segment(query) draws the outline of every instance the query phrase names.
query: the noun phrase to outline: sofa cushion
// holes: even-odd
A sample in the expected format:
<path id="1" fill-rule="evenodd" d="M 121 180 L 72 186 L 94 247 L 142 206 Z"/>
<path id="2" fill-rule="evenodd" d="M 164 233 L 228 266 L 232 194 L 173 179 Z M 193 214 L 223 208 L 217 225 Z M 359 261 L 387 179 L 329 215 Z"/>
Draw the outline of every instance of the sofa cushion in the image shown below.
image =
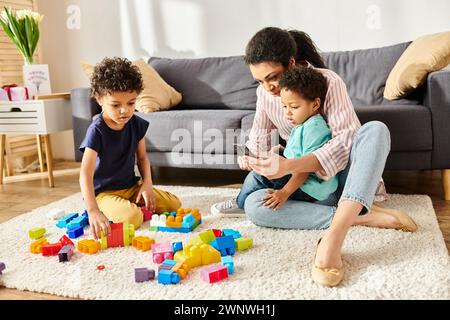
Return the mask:
<path id="1" fill-rule="evenodd" d="M 242 56 L 236 56 L 232 57 L 211 58 L 191 59 L 173 59 L 153 57 L 149 59 L 148 63 L 156 70 L 167 83 L 183 94 L 182 105 L 198 109 L 232 109 L 255 110 L 256 106 L 256 91 L 257 83 L 253 78 L 248 68 L 245 64 Z"/>
<path id="2" fill-rule="evenodd" d="M 241 134 L 241 119 L 255 111 L 248 110 L 185 110 L 181 111 L 172 110 L 153 113 L 137 113 L 137 115 L 150 122 L 146 137 L 146 144 L 147 152 L 157 151 L 160 152 L 179 151 L 181 147 L 183 152 L 198 153 L 206 152 L 211 153 L 212 146 L 217 146 L 214 153 L 221 153 L 234 154 L 234 148 L 233 144 L 238 142 L 236 135 Z"/>
<path id="3" fill-rule="evenodd" d="M 341 77 L 345 83 L 352 101 L 354 105 L 374 105 L 383 103 L 383 95 L 385 84 L 389 74 L 399 58 L 411 42 L 407 42 L 391 46 L 378 48 L 338 52 L 323 53 L 326 66 L 337 73 Z"/>
<path id="4" fill-rule="evenodd" d="M 450 31 L 427 35 L 418 38 L 407 48 L 398 61 L 389 75 L 384 92 L 384 97 L 388 99 L 398 99 L 403 97 L 423 84 L 428 74 L 434 71 L 440 70 L 450 64 Z"/>
<path id="5" fill-rule="evenodd" d="M 423 151 L 432 150 L 432 132 L 431 113 L 429 109 L 422 105 L 403 105 L 398 104 L 394 105 L 378 105 L 356 106 L 355 110 L 362 124 L 370 121 L 377 120 L 386 124 L 390 131 L 391 135 L 391 151 Z"/>

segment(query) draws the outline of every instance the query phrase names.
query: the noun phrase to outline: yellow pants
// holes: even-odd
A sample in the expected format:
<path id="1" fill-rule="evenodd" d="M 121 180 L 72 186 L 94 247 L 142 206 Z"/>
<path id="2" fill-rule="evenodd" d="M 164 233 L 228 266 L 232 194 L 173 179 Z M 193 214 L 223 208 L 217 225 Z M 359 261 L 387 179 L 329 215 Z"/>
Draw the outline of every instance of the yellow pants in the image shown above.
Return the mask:
<path id="1" fill-rule="evenodd" d="M 143 221 L 143 215 L 140 208 L 145 204 L 144 200 L 142 197 L 138 203 L 135 202 L 142 183 L 138 183 L 129 189 L 116 190 L 101 192 L 95 197 L 100 210 L 104 213 L 109 220 L 115 223 L 129 223 L 134 225 L 135 229 L 139 228 Z M 156 204 L 156 213 L 170 212 L 175 211 L 182 205 L 178 197 L 168 192 L 153 188 Z"/>

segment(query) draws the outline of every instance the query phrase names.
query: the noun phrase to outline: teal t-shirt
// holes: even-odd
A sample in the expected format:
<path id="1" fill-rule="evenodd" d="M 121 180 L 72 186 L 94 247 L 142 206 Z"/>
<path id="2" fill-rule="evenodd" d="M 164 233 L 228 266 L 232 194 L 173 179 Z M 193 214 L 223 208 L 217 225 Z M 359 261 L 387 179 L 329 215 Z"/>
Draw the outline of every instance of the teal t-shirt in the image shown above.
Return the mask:
<path id="1" fill-rule="evenodd" d="M 283 154 L 285 157 L 289 159 L 301 157 L 313 152 L 321 147 L 332 138 L 331 132 L 326 122 L 322 116 L 319 114 L 311 117 L 301 125 L 294 127 L 292 130 Z M 310 173 L 309 177 L 300 188 L 301 190 L 317 200 L 324 200 L 328 198 L 331 193 L 335 192 L 338 186 L 338 179 L 336 175 L 328 180 L 324 180 L 320 178 L 314 173 Z"/>

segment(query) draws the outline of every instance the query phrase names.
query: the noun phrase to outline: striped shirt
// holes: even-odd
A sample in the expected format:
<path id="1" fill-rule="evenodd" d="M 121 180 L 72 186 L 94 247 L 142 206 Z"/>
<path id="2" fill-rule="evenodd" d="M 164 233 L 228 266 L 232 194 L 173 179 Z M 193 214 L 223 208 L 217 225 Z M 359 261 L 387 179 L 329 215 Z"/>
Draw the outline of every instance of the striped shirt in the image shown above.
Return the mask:
<path id="1" fill-rule="evenodd" d="M 323 169 L 315 173 L 322 179 L 327 180 L 334 176 L 339 172 L 346 168 L 349 159 L 351 148 L 355 135 L 361 126 L 361 124 L 357 116 L 343 80 L 334 72 L 328 69 L 318 69 L 326 79 L 328 84 L 328 89 L 323 107 L 323 113 L 331 130 L 333 138 L 320 148 L 313 152 L 320 163 Z M 281 98 L 278 96 L 273 96 L 260 85 L 257 89 L 257 98 L 255 118 L 249 136 L 249 140 L 247 144 L 250 150 L 254 151 L 269 150 L 273 140 L 277 138 L 279 134 L 283 139 L 287 141 L 293 127 L 286 119 L 283 112 Z M 375 201 L 384 201 L 387 197 L 383 181 L 382 179 L 378 186 L 375 197 Z"/>

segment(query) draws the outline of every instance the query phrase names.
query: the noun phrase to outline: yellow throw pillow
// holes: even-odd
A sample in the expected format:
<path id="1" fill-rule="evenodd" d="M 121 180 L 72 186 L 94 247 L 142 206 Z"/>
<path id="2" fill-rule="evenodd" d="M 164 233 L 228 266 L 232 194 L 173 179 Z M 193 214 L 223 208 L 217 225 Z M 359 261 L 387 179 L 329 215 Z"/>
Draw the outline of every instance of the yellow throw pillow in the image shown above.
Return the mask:
<path id="1" fill-rule="evenodd" d="M 142 75 L 144 87 L 143 90 L 136 100 L 136 111 L 147 113 L 162 110 L 166 110 L 180 103 L 182 99 L 182 95 L 164 81 L 156 71 L 154 68 L 149 65 L 142 59 L 131 62 L 138 67 Z M 94 66 L 86 63 L 82 63 L 82 68 L 86 75 L 90 78 L 94 69 Z"/>
<path id="2" fill-rule="evenodd" d="M 411 43 L 401 56 L 390 73 L 386 82 L 384 93 L 384 98 L 392 100 L 402 98 L 423 84 L 426 79 L 428 74 L 434 71 L 440 70 L 450 64 L 450 32 L 444 32 L 433 34 L 420 37 Z"/>

